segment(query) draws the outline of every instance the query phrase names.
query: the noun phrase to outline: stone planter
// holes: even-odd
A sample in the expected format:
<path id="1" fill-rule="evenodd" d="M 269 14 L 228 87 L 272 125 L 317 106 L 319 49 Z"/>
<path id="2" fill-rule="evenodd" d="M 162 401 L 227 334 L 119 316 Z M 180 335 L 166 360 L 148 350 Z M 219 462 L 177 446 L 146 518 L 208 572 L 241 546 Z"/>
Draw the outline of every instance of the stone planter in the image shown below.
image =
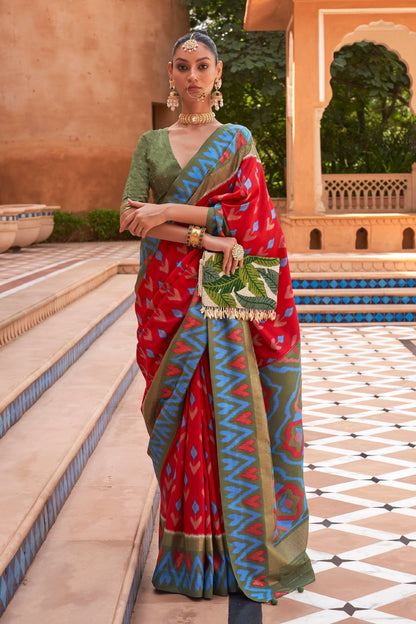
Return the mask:
<path id="1" fill-rule="evenodd" d="M 41 222 L 42 218 L 41 213 L 46 209 L 46 205 L 38 204 L 17 204 L 15 205 L 4 205 L 0 207 L 3 209 L 15 210 L 18 214 L 17 228 L 16 237 L 11 246 L 26 247 L 32 244 L 37 240 L 40 230 Z"/>
<path id="2" fill-rule="evenodd" d="M 0 254 L 13 246 L 16 236 L 18 228 L 19 210 L 5 205 L 7 206 L 0 206 Z"/>
<path id="3" fill-rule="evenodd" d="M 41 220 L 39 233 L 37 239 L 33 242 L 38 243 L 45 241 L 52 233 L 54 226 L 54 212 L 60 209 L 60 206 L 47 206 L 42 209 L 41 214 Z"/>

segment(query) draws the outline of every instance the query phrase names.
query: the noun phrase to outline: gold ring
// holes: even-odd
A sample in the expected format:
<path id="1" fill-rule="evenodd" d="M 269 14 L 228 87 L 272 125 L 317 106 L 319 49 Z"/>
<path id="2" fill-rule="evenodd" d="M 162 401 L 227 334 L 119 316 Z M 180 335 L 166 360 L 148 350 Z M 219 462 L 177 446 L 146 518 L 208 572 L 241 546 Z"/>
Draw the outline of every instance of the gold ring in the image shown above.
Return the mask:
<path id="1" fill-rule="evenodd" d="M 244 249 L 242 245 L 238 244 L 236 244 L 232 249 L 232 256 L 235 260 L 239 261 L 243 260 L 244 256 Z"/>

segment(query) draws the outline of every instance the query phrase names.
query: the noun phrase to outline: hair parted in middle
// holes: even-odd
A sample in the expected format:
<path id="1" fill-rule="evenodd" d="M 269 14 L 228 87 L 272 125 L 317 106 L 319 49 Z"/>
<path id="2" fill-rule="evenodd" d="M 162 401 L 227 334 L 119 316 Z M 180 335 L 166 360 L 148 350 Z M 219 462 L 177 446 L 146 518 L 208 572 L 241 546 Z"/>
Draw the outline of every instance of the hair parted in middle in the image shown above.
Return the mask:
<path id="1" fill-rule="evenodd" d="M 201 43 L 207 46 L 215 57 L 215 62 L 218 63 L 218 54 L 216 46 L 213 40 L 209 37 L 208 33 L 204 30 L 194 30 L 179 38 L 176 42 L 173 47 L 172 54 L 172 60 L 177 50 L 177 49 L 192 37 L 193 40 Z"/>

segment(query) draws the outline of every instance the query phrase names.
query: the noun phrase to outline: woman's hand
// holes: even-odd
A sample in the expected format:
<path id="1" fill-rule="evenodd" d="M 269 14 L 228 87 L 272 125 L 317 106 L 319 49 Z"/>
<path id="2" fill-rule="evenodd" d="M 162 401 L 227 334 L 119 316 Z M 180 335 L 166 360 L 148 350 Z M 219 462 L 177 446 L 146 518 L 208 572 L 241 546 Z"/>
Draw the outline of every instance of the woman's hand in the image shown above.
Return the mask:
<path id="1" fill-rule="evenodd" d="M 135 201 L 128 199 L 129 205 L 131 208 L 122 213 L 120 217 L 120 232 L 128 230 L 134 235 L 144 238 L 149 232 L 153 228 L 163 224 L 167 221 L 166 214 L 166 204 L 160 204 L 146 203 Z"/>
<path id="2" fill-rule="evenodd" d="M 221 252 L 224 254 L 222 269 L 225 274 L 229 276 L 230 272 L 234 274 L 237 268 L 243 266 L 243 260 L 238 261 L 232 257 L 232 248 L 239 243 L 234 237 L 227 237 L 215 236 L 205 233 L 203 239 L 203 244 L 204 248 L 210 251 Z"/>

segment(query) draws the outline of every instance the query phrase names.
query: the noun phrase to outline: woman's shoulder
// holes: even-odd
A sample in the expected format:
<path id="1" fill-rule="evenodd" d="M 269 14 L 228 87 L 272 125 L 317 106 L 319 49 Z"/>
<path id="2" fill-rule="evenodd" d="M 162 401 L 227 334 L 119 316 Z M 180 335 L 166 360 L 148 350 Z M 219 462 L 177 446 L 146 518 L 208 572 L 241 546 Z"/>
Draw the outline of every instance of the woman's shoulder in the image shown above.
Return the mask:
<path id="1" fill-rule="evenodd" d="M 250 130 L 246 127 L 240 124 L 230 123 L 226 123 L 228 124 L 224 124 L 224 127 L 230 130 L 233 134 L 238 135 L 238 134 L 243 135 L 246 140 L 250 140 L 252 138 L 252 134 Z"/>
<path id="2" fill-rule="evenodd" d="M 145 132 L 139 137 L 138 141 L 149 142 L 160 137 L 160 135 L 166 132 L 168 128 L 163 128 L 159 129 L 152 129 Z"/>
<path id="3" fill-rule="evenodd" d="M 160 142 L 161 139 L 163 139 L 163 134 L 168 130 L 164 127 L 163 129 L 149 130 L 143 133 L 138 139 L 136 146 L 136 151 L 147 152 L 148 149 L 150 149 Z"/>

